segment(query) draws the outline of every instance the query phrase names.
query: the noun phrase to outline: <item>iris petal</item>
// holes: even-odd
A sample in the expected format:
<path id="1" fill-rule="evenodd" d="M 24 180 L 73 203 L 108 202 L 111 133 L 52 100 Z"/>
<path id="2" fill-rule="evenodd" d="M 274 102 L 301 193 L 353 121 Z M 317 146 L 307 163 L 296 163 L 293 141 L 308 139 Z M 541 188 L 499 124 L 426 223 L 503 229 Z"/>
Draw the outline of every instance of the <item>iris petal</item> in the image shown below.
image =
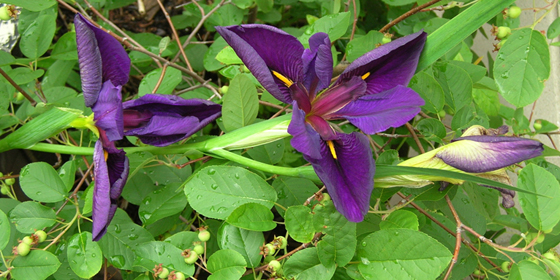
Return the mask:
<path id="1" fill-rule="evenodd" d="M 123 119 L 123 108 L 121 92 L 121 86 L 114 86 L 110 81 L 106 81 L 103 85 L 103 87 L 100 92 L 97 100 L 92 108 L 97 127 L 105 131 L 109 140 L 114 141 L 121 140 L 123 137 L 124 126 Z"/>
<path id="2" fill-rule="evenodd" d="M 523 138 L 514 137 L 484 136 L 470 136 L 458 138 L 438 152 L 435 156 L 441 159 L 447 164 L 463 171 L 471 173 L 481 173 L 488 172 L 503 168 L 522 161 L 541 155 L 544 149 L 542 143 L 537 141 Z"/>
<path id="3" fill-rule="evenodd" d="M 353 101 L 337 112 L 326 117 L 329 118 L 344 118 L 348 120 L 357 127 L 367 134 L 373 134 L 387 129 L 390 127 L 398 127 L 404 124 L 420 112 L 420 106 L 424 105 L 424 100 L 415 92 L 411 89 L 399 85 L 392 89 L 376 94 L 363 96 Z"/>
<path id="4" fill-rule="evenodd" d="M 313 99 L 316 93 L 328 87 L 332 78 L 333 68 L 333 62 L 331 48 L 331 42 L 326 33 L 315 33 L 309 40 L 310 48 L 305 50 L 302 57 L 303 62 L 304 84 L 311 95 L 309 99 Z"/>
<path id="5" fill-rule="evenodd" d="M 293 102 L 293 116 L 288 128 L 288 132 L 294 137 L 291 140 L 291 145 L 298 151 L 310 158 L 317 159 L 321 159 L 320 143 L 322 142 L 320 135 L 305 121 L 305 112 L 299 109 L 297 102 Z"/>
<path id="6" fill-rule="evenodd" d="M 255 24 L 246 24 L 248 25 L 221 27 L 217 25 L 216 29 L 234 50 L 252 73 L 257 79 L 274 97 L 283 102 L 288 103 L 292 102 L 289 90 L 282 81 L 274 77 L 271 72 L 273 70 L 286 77 L 295 83 L 303 80 L 303 67 L 301 57 L 304 51 L 304 49 L 300 42 L 294 37 L 279 29 L 271 26 Z"/>
<path id="7" fill-rule="evenodd" d="M 88 22 L 80 15 L 76 15 L 74 22 L 76 31 L 77 50 L 79 59 L 82 88 L 86 106 L 91 107 L 96 101 L 100 90 L 102 86 L 102 67 L 101 54 L 100 54 L 94 32 L 86 22 Z"/>
<path id="8" fill-rule="evenodd" d="M 335 160 L 327 144 L 321 140 L 321 149 L 322 159 L 314 159 L 304 155 L 304 158 L 312 164 L 316 173 L 325 185 L 330 195 L 337 210 L 350 221 L 355 222 L 362 222 L 369 208 L 369 203 L 373 187 L 373 178 L 375 171 L 375 165 L 367 137 L 362 134 L 355 132 L 351 134 L 338 133 L 339 139 L 333 142 L 337 157 Z"/>

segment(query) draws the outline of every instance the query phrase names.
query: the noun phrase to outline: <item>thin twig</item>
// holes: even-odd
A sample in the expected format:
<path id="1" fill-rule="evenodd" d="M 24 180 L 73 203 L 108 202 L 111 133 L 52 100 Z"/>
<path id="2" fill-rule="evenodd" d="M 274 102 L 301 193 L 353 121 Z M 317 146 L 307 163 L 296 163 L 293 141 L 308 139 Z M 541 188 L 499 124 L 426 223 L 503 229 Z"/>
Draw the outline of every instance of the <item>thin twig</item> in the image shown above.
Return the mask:
<path id="1" fill-rule="evenodd" d="M 0 68 L 0 74 L 14 87 L 29 101 L 32 106 L 36 106 L 37 102 L 29 95 L 18 85 L 9 77 L 5 71 Z"/>
<path id="2" fill-rule="evenodd" d="M 168 64 L 164 64 L 166 65 L 163 65 L 161 74 L 153 90 L 152 89 L 152 93 L 156 93 L 162 82 L 164 78 Z"/>
<path id="3" fill-rule="evenodd" d="M 457 225 L 456 230 L 456 242 L 452 260 L 446 273 L 444 280 L 447 280 L 451 274 L 451 272 L 455 264 L 457 263 L 461 246 L 461 242 L 462 238 L 461 237 L 462 223 L 448 195 L 445 195 L 445 198 L 448 205 L 456 222 Z"/>
<path id="4" fill-rule="evenodd" d="M 425 153 L 425 151 L 416 133 L 415 132 L 413 126 L 408 123 L 405 124 L 405 125 L 407 129 L 408 129 L 411 134 L 421 153 L 421 154 Z"/>
<path id="5" fill-rule="evenodd" d="M 389 29 L 403 20 L 415 14 L 423 9 L 436 3 L 442 0 L 432 0 L 432 1 L 416 7 L 414 8 L 402 15 L 392 21 L 379 30 L 379 32 L 384 33 L 388 31 Z"/>
<path id="6" fill-rule="evenodd" d="M 324 186 L 315 193 L 307 199 L 306 200 L 303 205 L 306 206 L 310 204 L 313 198 L 317 197 L 322 194 L 322 193 L 325 189 L 326 187 Z"/>
<path id="7" fill-rule="evenodd" d="M 180 38 L 172 22 L 171 18 L 166 10 L 164 5 L 162 4 L 161 0 L 157 0 L 158 3 L 168 22 L 171 28 L 176 41 L 179 47 L 180 52 L 184 59 L 187 66 L 190 71 L 194 71 L 193 70 L 188 59 L 184 50 L 184 46 L 183 48 L 180 41 Z"/>
<path id="8" fill-rule="evenodd" d="M 290 104 L 289 104 L 285 106 L 277 112 L 272 116 L 268 119 L 272 119 L 277 117 L 283 112 L 287 110 L 287 108 L 290 108 L 288 107 L 292 105 Z"/>
<path id="9" fill-rule="evenodd" d="M 558 150 L 558 149 L 554 141 L 549 133 L 547 133 L 546 136 L 548 137 L 552 144 L 554 148 L 554 149 Z"/>

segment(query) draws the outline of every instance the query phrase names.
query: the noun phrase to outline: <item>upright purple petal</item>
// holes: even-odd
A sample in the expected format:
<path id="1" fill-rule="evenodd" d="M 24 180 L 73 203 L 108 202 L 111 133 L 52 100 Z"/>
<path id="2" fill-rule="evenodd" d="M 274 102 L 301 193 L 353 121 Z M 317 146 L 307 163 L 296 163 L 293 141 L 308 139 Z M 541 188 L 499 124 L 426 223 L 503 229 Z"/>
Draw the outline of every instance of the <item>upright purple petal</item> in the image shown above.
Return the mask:
<path id="1" fill-rule="evenodd" d="M 297 102 L 293 102 L 293 112 L 292 119 L 288 127 L 288 131 L 293 137 L 291 140 L 291 145 L 298 151 L 310 158 L 320 160 L 322 157 L 320 149 L 320 144 L 322 141 L 320 136 L 305 120 L 305 112 L 298 108 Z"/>
<path id="2" fill-rule="evenodd" d="M 327 144 L 323 140 L 321 143 L 321 149 L 322 159 L 314 159 L 304 155 L 304 158 L 312 164 L 316 173 L 325 185 L 330 195 L 337 210 L 350 221 L 355 222 L 362 222 L 369 208 L 369 203 L 374 183 L 373 179 L 375 171 L 375 166 L 371 151 L 367 137 L 362 134 L 355 132 L 351 134 L 346 134 L 338 133 L 339 139 L 333 142 L 337 157 L 335 160 Z"/>
<path id="3" fill-rule="evenodd" d="M 330 39 L 326 33 L 315 33 L 309 40 L 310 49 L 305 49 L 302 56 L 303 64 L 304 81 L 303 83 L 308 90 L 310 95 L 310 99 L 314 98 L 316 93 L 328 87 L 332 78 L 333 68 L 333 64 Z"/>
<path id="4" fill-rule="evenodd" d="M 74 21 L 76 32 L 76 37 L 77 47 L 80 69 L 82 88 L 86 106 L 91 107 L 96 101 L 102 86 L 102 61 L 95 35 L 89 24 L 87 22 L 82 16 L 77 14 Z"/>
<path id="5" fill-rule="evenodd" d="M 372 94 L 382 92 L 393 88 L 399 85 L 406 86 L 414 74 L 417 67 L 419 57 L 424 45 L 427 35 L 422 31 L 403 37 L 386 44 L 382 45 L 360 57 L 350 64 L 346 70 L 341 75 L 336 84 L 349 80 L 352 76 L 362 76 L 369 72 L 369 76 L 365 80 L 368 85 L 367 94 Z"/>
<path id="6" fill-rule="evenodd" d="M 312 109 L 310 114 L 321 116 L 333 114 L 342 109 L 350 103 L 366 93 L 366 83 L 359 77 L 353 77 L 346 82 L 330 87 L 316 98 L 312 103 Z"/>
<path id="7" fill-rule="evenodd" d="M 469 173 L 481 173 L 488 172 L 503 168 L 522 161 L 541 155 L 544 149 L 543 144 L 537 141 L 523 138 L 513 137 L 505 137 L 481 135 L 483 136 L 469 136 L 458 138 L 438 152 L 435 156 L 441 159 L 447 164 L 453 167 Z"/>
<path id="8" fill-rule="evenodd" d="M 390 127 L 397 127 L 404 124 L 415 116 L 421 111 L 420 106 L 424 105 L 424 100 L 415 92 L 411 89 L 399 85 L 394 88 L 377 94 L 363 96 L 353 101 L 337 112 L 327 116 L 327 118 L 344 118 L 348 120 L 357 127 L 367 134 L 373 134 L 387 129 Z"/>
<path id="9" fill-rule="evenodd" d="M 185 99 L 175 96 L 170 95 L 148 94 L 138 99 L 125 102 L 123 106 L 125 110 L 136 111 L 140 113 L 144 112 L 153 115 L 146 123 L 125 132 L 125 135 L 138 136 L 143 143 L 158 146 L 165 146 L 187 138 L 198 131 L 221 115 L 221 105 L 202 99 Z"/>
<path id="10" fill-rule="evenodd" d="M 76 27 L 76 39 L 78 46 L 78 57 L 80 60 L 80 67 L 91 67 L 84 64 L 80 57 L 81 55 L 88 56 L 89 53 L 79 51 L 80 47 L 80 37 L 79 33 L 88 28 L 93 34 L 97 43 L 98 52 L 101 57 L 103 81 L 111 80 L 112 83 L 117 86 L 121 86 L 127 83 L 130 70 L 130 59 L 119 41 L 101 29 L 92 24 L 80 14 L 77 14 L 74 20 Z M 91 40 L 91 33 L 87 33 L 88 39 Z M 80 25 L 80 29 L 78 31 L 78 25 Z M 87 44 L 92 44 L 86 41 Z"/>
<path id="11" fill-rule="evenodd" d="M 92 108 L 97 127 L 105 131 L 109 140 L 112 141 L 122 140 L 124 135 L 123 114 L 123 108 L 121 92 L 121 86 L 114 86 L 110 81 L 106 81 L 103 85 L 103 87 L 100 92 L 97 100 Z"/>
<path id="12" fill-rule="evenodd" d="M 95 183 L 93 199 L 92 215 L 93 225 L 92 236 L 94 241 L 97 241 L 106 233 L 107 227 L 110 223 L 115 213 L 117 206 L 117 201 L 121 193 L 128 176 L 129 168 L 129 163 L 124 151 L 115 149 L 114 146 L 109 149 L 113 151 L 106 151 L 103 146 L 102 141 L 97 141 L 95 146 L 93 159 L 94 163 Z M 105 152 L 107 152 L 107 158 L 105 158 Z"/>
<path id="13" fill-rule="evenodd" d="M 217 25 L 216 29 L 233 49 L 256 78 L 274 97 L 283 102 L 288 103 L 292 103 L 290 92 L 284 83 L 274 76 L 271 71 L 275 71 L 294 82 L 298 82 L 303 80 L 303 66 L 301 57 L 304 51 L 303 47 L 296 38 L 281 30 L 271 26 L 256 24 L 249 24 L 245 25 L 221 27 Z"/>

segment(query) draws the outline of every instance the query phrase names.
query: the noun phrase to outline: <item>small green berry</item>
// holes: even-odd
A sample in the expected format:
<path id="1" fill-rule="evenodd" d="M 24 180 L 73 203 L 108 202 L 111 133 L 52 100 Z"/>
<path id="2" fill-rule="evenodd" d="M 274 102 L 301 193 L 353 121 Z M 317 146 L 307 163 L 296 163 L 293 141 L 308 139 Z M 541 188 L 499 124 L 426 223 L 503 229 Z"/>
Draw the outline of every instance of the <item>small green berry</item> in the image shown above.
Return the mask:
<path id="1" fill-rule="evenodd" d="M 503 26 L 499 26 L 497 30 L 496 37 L 500 39 L 503 39 L 507 37 L 511 34 L 511 29 L 509 27 Z"/>
<path id="2" fill-rule="evenodd" d="M 40 243 L 45 241 L 47 237 L 47 235 L 43 230 L 39 230 L 34 233 L 34 234 L 37 238 L 38 242 Z"/>
<path id="3" fill-rule="evenodd" d="M 25 96 L 20 92 L 19 91 L 16 95 L 16 102 L 20 102 L 24 100 L 25 98 Z"/>
<path id="4" fill-rule="evenodd" d="M 160 273 L 158 275 L 159 278 L 163 279 L 168 277 L 170 272 L 169 271 L 167 268 L 162 268 Z"/>
<path id="5" fill-rule="evenodd" d="M 506 273 L 510 271 L 510 268 L 511 262 L 507 261 L 506 261 L 501 264 L 501 268 L 505 273 L 506 271 Z"/>
<path id="6" fill-rule="evenodd" d="M 199 240 L 203 242 L 207 242 L 210 238 L 210 232 L 208 232 L 208 231 L 204 229 L 205 230 L 200 230 L 199 234 L 198 235 Z"/>
<path id="7" fill-rule="evenodd" d="M 386 44 L 392 41 L 392 39 L 388 37 L 383 37 L 381 43 L 382 44 Z"/>
<path id="8" fill-rule="evenodd" d="M 0 8 L 0 20 L 7 20 L 11 19 L 10 12 L 8 9 L 8 7 L 7 5 Z"/>
<path id="9" fill-rule="evenodd" d="M 193 251 L 197 253 L 198 255 L 202 255 L 204 252 L 204 246 L 200 245 L 202 244 L 198 244 L 194 246 Z"/>
<path id="10" fill-rule="evenodd" d="M 266 255 L 274 255 L 276 251 L 276 250 L 275 246 L 269 243 L 265 245 L 266 250 L 265 251 Z"/>
<path id="11" fill-rule="evenodd" d="M 0 187 L 0 193 L 4 195 L 8 195 L 10 191 L 10 188 L 7 186 L 4 185 Z"/>
<path id="12" fill-rule="evenodd" d="M 31 247 L 30 245 L 23 242 L 21 243 L 19 243 L 17 247 L 17 251 L 18 255 L 23 256 L 25 256 L 29 254 Z"/>
<path id="13" fill-rule="evenodd" d="M 0 173 L 0 177 L 3 177 L 4 175 L 1 171 Z"/>
<path id="14" fill-rule="evenodd" d="M 520 15 L 522 11 L 520 7 L 516 6 L 512 6 L 506 11 L 506 15 L 511 18 L 514 19 L 518 18 Z"/>
<path id="15" fill-rule="evenodd" d="M 227 94 L 228 90 L 229 90 L 229 86 L 224 85 L 224 87 L 223 85 L 220 89 L 220 92 L 223 94 Z"/>
<path id="16" fill-rule="evenodd" d="M 174 275 L 174 279 L 177 280 L 185 280 L 185 275 L 181 272 L 175 272 Z"/>
<path id="17" fill-rule="evenodd" d="M 287 239 L 283 236 L 279 236 L 275 238 L 277 239 L 276 240 L 278 244 L 278 248 L 281 249 L 285 249 L 287 246 Z"/>
<path id="18" fill-rule="evenodd" d="M 437 113 L 437 114 L 440 118 L 444 118 L 446 115 L 446 114 L 445 110 L 442 110 Z"/>
<path id="19" fill-rule="evenodd" d="M 542 130 L 542 124 L 540 120 L 538 120 L 534 122 L 533 126 L 536 131 L 540 130 L 541 128 Z"/>
<path id="20" fill-rule="evenodd" d="M 15 183 L 15 179 L 13 178 L 9 178 L 5 180 L 5 183 L 9 186 L 13 185 Z"/>
<path id="21" fill-rule="evenodd" d="M 282 267 L 280 262 L 276 260 L 273 260 L 268 263 L 268 270 L 271 271 L 275 272 L 279 270 Z"/>
<path id="22" fill-rule="evenodd" d="M 198 254 L 194 251 L 190 251 L 184 259 L 185 263 L 189 264 L 193 264 L 197 261 L 198 257 Z"/>
<path id="23" fill-rule="evenodd" d="M 552 252 L 547 252 L 542 255 L 543 258 L 555 261 L 558 261 L 558 257 Z"/>
<path id="24" fill-rule="evenodd" d="M 28 236 L 26 236 L 22 239 L 22 243 L 24 243 L 30 246 L 35 242 L 32 241 L 34 241 L 32 237 Z"/>
<path id="25" fill-rule="evenodd" d="M 477 276 L 481 276 L 482 274 L 482 272 L 478 269 L 477 269 L 472 273 Z"/>
<path id="26" fill-rule="evenodd" d="M 541 235 L 538 235 L 537 239 L 536 244 L 539 244 L 543 242 L 545 238 L 544 234 L 539 234 Z"/>
<path id="27" fill-rule="evenodd" d="M 325 202 L 330 201 L 331 199 L 330 195 L 327 193 L 323 193 L 322 196 L 322 198 L 320 202 L 324 203 Z"/>
<path id="28" fill-rule="evenodd" d="M 500 41 L 496 46 L 496 50 L 498 50 L 502 48 L 503 46 L 507 41 L 507 39 L 504 39 Z"/>

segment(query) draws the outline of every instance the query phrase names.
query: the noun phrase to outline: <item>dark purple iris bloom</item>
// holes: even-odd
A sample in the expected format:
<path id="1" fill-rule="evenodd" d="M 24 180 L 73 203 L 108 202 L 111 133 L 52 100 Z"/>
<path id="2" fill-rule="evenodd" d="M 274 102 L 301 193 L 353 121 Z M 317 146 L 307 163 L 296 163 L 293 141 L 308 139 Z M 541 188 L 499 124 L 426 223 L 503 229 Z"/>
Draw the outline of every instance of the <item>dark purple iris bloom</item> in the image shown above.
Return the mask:
<path id="1" fill-rule="evenodd" d="M 329 192 L 337 209 L 350 221 L 361 222 L 368 211 L 375 167 L 368 139 L 365 135 L 356 132 L 348 134 L 338 131 L 328 121 L 346 119 L 364 132 L 370 134 L 403 125 L 417 114 L 425 101 L 415 92 L 406 87 L 414 73 L 427 35 L 419 32 L 381 46 L 357 59 L 331 84 L 333 65 L 330 41 L 326 33 L 315 33 L 309 40 L 310 49 L 305 49 L 296 38 L 277 28 L 265 25 L 251 24 L 216 28 L 261 84 L 277 99 L 293 105 L 293 116 L 288 131 L 293 137 L 291 143 L 312 165 Z"/>
<path id="2" fill-rule="evenodd" d="M 96 126 L 99 132 L 99 139 L 94 148 L 95 182 L 92 216 L 93 221 L 92 240 L 97 241 L 103 236 L 116 211 L 118 199 L 126 182 L 129 170 L 129 163 L 124 151 L 116 148 L 114 142 L 126 136 L 136 136 L 145 143 L 156 146 L 165 146 L 187 138 L 221 115 L 221 106 L 210 101 L 199 99 L 186 100 L 176 96 L 152 94 L 148 94 L 138 99 L 122 103 L 121 88 L 128 80 L 131 61 L 126 52 L 115 38 L 95 26 L 78 14 L 75 18 L 77 44 L 83 93 L 86 105 L 92 109 Z"/>

